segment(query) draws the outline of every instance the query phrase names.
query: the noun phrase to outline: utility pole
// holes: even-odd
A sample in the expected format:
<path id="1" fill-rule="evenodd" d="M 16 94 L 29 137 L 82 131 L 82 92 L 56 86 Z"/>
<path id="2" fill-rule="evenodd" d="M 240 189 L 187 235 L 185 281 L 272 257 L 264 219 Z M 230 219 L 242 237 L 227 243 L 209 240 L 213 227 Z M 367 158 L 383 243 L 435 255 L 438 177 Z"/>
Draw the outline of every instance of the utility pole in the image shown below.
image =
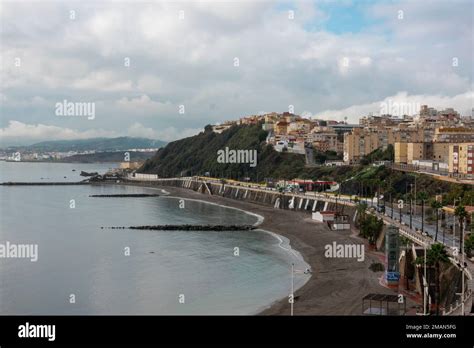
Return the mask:
<path id="1" fill-rule="evenodd" d="M 464 286 L 465 288 L 464 283 L 465 257 L 464 248 L 462 248 L 461 251 L 462 255 L 461 260 L 462 258 L 462 264 L 461 268 L 462 274 L 461 273 L 462 281 L 462 303 L 461 308 L 462 306 L 462 314 L 464 317 L 465 313 L 464 303 L 465 301 L 464 293 L 465 295 Z M 464 240 L 464 226 L 461 226 L 461 232 L 462 236 L 461 238 L 463 242 Z"/>
<path id="2" fill-rule="evenodd" d="M 426 248 L 426 244 L 424 244 L 424 282 L 423 280 L 424 286 L 424 314 L 426 317 L 427 313 L 427 289 L 428 285 L 427 278 L 427 271 L 426 267 L 427 257 Z"/>
<path id="3" fill-rule="evenodd" d="M 290 303 L 291 307 L 291 316 L 293 316 L 294 311 L 293 313 L 294 295 L 294 263 L 292 263 L 291 272 L 291 299 Z"/>
<path id="4" fill-rule="evenodd" d="M 384 191 L 383 196 L 383 214 L 386 215 L 386 199 L 385 195 L 386 195 Z"/>
<path id="5" fill-rule="evenodd" d="M 423 235 L 424 233 L 424 205 L 425 201 L 426 200 L 422 199 L 422 212 L 421 227 L 421 231 Z"/>
<path id="6" fill-rule="evenodd" d="M 453 204 L 453 239 L 452 237 L 453 241 L 453 248 L 455 248 L 455 233 L 456 217 L 455 213 L 456 203 L 457 199 L 454 199 Z"/>
<path id="7" fill-rule="evenodd" d="M 402 202 L 398 204 L 400 204 L 398 208 L 399 208 L 399 221 L 401 225 L 402 221 L 402 215 L 403 201 L 400 201 Z"/>
<path id="8" fill-rule="evenodd" d="M 412 223 L 413 207 L 413 184 L 410 184 L 410 231 L 412 228 Z"/>
<path id="9" fill-rule="evenodd" d="M 390 196 L 391 210 L 391 219 L 393 219 L 393 206 L 392 195 L 390 192 Z"/>

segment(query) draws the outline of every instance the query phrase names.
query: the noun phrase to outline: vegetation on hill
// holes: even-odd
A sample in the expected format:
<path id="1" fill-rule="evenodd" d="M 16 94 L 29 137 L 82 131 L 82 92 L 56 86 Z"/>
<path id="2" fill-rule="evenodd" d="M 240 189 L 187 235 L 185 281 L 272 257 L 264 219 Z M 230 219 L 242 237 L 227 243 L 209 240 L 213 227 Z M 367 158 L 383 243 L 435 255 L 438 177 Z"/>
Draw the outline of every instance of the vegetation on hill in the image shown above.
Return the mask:
<path id="1" fill-rule="evenodd" d="M 362 165 L 329 167 L 325 166 L 305 167 L 305 155 L 274 151 L 272 146 L 265 143 L 267 132 L 262 130 L 260 125 L 243 125 L 232 127 L 220 134 L 213 133 L 211 126 L 206 126 L 205 131 L 197 135 L 169 143 L 166 147 L 160 149 L 155 156 L 145 162 L 140 171 L 146 173 L 153 173 L 163 177 L 202 175 L 209 174 L 210 176 L 244 180 L 249 177 L 251 181 L 263 182 L 267 179 L 281 179 L 290 180 L 295 178 L 315 180 L 329 180 L 341 183 L 341 194 L 358 194 L 372 198 L 376 192 L 384 193 L 387 198 L 391 193 L 393 199 L 404 198 L 410 190 L 410 184 L 417 184 L 417 192 L 425 192 L 431 199 L 437 194 L 443 193 L 443 204 L 452 204 L 453 200 L 461 197 L 463 204 L 471 206 L 474 202 L 474 186 L 440 181 L 428 175 L 401 172 L 393 170 L 385 166 Z M 217 163 L 218 151 L 226 148 L 238 150 L 257 150 L 258 156 L 257 166 L 253 168 L 246 164 Z M 368 156 L 368 161 L 389 160 L 393 157 L 393 147 L 389 146 L 386 151 L 378 150 Z"/>
<path id="2" fill-rule="evenodd" d="M 381 147 L 375 150 L 369 154 L 363 157 L 360 161 L 362 165 L 367 165 L 373 163 L 377 161 L 394 161 L 394 148 L 392 144 L 389 144 L 385 150 L 384 151 Z"/>
<path id="3" fill-rule="evenodd" d="M 304 168 L 305 162 L 304 156 L 285 152 L 280 153 L 275 151 L 271 145 L 266 145 L 265 140 L 267 136 L 267 132 L 261 129 L 261 125 L 244 125 L 242 126 L 234 126 L 220 134 L 214 133 L 210 127 L 205 127 L 205 130 L 198 135 L 172 142 L 157 152 L 155 156 L 146 162 L 140 171 L 147 173 L 155 173 L 164 177 L 199 175 L 203 175 L 207 173 L 211 176 L 238 179 L 249 178 L 254 181 L 259 181 L 271 177 L 292 178 Z M 225 150 L 226 146 L 231 150 L 257 150 L 257 167 L 250 167 L 249 163 L 218 163 L 218 150 Z"/>

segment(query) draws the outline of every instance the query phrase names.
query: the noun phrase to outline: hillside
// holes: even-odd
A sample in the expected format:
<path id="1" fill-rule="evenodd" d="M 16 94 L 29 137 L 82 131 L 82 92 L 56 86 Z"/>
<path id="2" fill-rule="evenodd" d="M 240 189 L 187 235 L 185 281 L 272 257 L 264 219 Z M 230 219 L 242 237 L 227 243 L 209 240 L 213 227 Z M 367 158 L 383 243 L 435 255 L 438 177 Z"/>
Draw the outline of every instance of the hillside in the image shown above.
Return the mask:
<path id="1" fill-rule="evenodd" d="M 87 139 L 65 140 L 45 141 L 26 146 L 9 147 L 19 151 L 21 150 L 45 152 L 89 151 L 91 150 L 100 151 L 120 151 L 130 149 L 136 149 L 157 148 L 166 144 L 166 142 L 144 138 L 126 137 L 119 137 L 115 138 L 93 138 Z"/>
<path id="2" fill-rule="evenodd" d="M 124 162 L 124 151 L 117 151 L 115 152 L 99 152 L 91 154 L 83 154 L 66 157 L 60 160 L 60 162 L 75 163 L 94 163 L 117 162 Z M 156 153 L 152 152 L 147 152 L 129 151 L 130 159 L 131 162 L 139 161 L 143 161 L 152 157 Z"/>
<path id="3" fill-rule="evenodd" d="M 292 177 L 304 168 L 304 156 L 273 151 L 273 147 L 265 144 L 267 132 L 262 130 L 260 124 L 251 126 L 234 126 L 220 134 L 215 133 L 207 126 L 204 132 L 194 136 L 169 143 L 166 147 L 160 149 L 152 159 L 146 161 L 141 171 L 145 173 L 155 173 L 163 177 L 194 175 L 204 175 L 207 171 L 212 176 L 239 179 L 247 177 L 255 181 L 270 177 Z M 218 150 L 222 150 L 226 148 L 238 150 L 257 150 L 258 157 L 257 166 L 253 168 L 246 164 L 217 163 Z"/>

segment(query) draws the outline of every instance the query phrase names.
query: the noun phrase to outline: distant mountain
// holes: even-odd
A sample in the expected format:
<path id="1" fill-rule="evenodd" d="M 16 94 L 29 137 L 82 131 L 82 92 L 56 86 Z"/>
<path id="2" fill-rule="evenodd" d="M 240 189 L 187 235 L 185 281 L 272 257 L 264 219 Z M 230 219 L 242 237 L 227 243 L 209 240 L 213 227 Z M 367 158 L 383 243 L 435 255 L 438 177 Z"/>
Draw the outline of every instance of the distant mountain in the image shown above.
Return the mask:
<path id="1" fill-rule="evenodd" d="M 80 154 L 67 157 L 61 159 L 60 162 L 75 163 L 95 163 L 118 162 L 124 162 L 124 152 L 118 151 L 114 152 L 98 152 L 91 154 Z M 155 152 L 143 152 L 129 151 L 128 155 L 131 162 L 137 162 L 144 161 L 154 156 Z"/>
<path id="2" fill-rule="evenodd" d="M 164 146 L 166 142 L 144 138 L 128 137 L 119 137 L 115 138 L 92 138 L 88 139 L 66 140 L 45 141 L 26 146 L 21 146 L 9 147 L 20 150 L 24 150 L 44 152 L 50 152 L 54 151 L 58 152 L 77 151 L 88 151 L 92 150 L 99 151 L 121 151 L 131 149 L 135 149 L 158 148 Z"/>

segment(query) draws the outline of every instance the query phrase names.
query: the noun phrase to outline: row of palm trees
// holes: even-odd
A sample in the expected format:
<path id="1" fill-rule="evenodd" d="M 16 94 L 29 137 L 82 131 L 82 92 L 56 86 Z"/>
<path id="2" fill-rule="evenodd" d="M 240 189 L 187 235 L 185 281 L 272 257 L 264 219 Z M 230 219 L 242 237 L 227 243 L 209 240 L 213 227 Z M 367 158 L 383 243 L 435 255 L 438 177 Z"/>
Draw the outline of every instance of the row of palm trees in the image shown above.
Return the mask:
<path id="1" fill-rule="evenodd" d="M 441 265 L 450 262 L 444 243 L 438 243 L 440 210 L 444 206 L 439 200 L 435 199 L 429 200 L 429 196 L 425 191 L 420 191 L 415 199 L 415 208 L 417 199 L 421 202 L 421 230 L 424 234 L 425 220 L 425 207 L 428 202 L 435 213 L 436 223 L 436 227 L 434 239 L 435 243 L 430 246 L 432 247 L 426 251 L 426 261 L 424 257 L 419 257 L 413 262 L 417 265 L 426 265 L 434 268 L 435 280 L 435 292 L 436 314 L 439 316 L 441 299 Z M 454 214 L 458 221 L 460 228 L 460 251 L 463 252 L 464 245 L 463 234 L 465 224 L 468 218 L 468 213 L 463 205 L 459 204 L 454 210 Z M 357 206 L 359 216 L 363 215 L 368 207 L 365 202 L 360 202 Z M 405 246 L 405 252 L 407 258 L 409 247 L 411 241 L 406 238 L 402 238 L 402 242 Z M 413 196 L 407 196 L 410 200 L 410 228 L 413 211 L 411 203 Z M 408 263 L 405 261 L 405 274 L 407 274 Z M 406 277 L 406 288 L 409 289 L 408 277 Z M 393 217 L 393 203 L 390 196 L 390 202 L 392 206 L 392 219 Z M 399 212 L 401 222 L 401 208 Z M 443 228 L 443 242 L 445 241 Z"/>

